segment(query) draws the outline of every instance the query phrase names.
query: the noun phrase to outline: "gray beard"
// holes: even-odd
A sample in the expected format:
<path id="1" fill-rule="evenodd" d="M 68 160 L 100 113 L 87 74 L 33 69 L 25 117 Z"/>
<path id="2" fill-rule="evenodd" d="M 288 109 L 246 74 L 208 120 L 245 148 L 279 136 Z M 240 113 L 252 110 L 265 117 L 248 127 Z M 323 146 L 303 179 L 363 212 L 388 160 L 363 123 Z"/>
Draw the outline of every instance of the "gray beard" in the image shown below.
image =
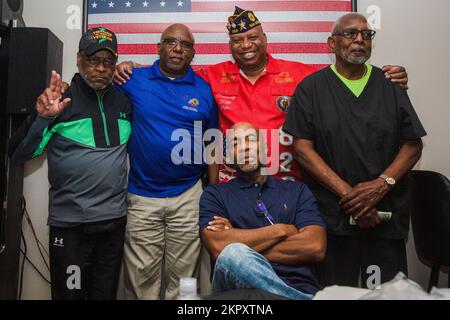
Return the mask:
<path id="1" fill-rule="evenodd" d="M 365 56 L 354 58 L 348 57 L 350 56 L 345 55 L 340 52 L 338 52 L 339 57 L 343 60 L 348 63 L 357 65 L 361 65 L 365 63 L 369 60 L 371 54 L 369 53 Z"/>
<path id="2" fill-rule="evenodd" d="M 84 74 L 80 71 L 79 73 L 82 78 L 88 86 L 94 90 L 99 91 L 103 90 L 104 89 L 109 86 L 110 83 L 111 85 L 112 80 L 107 84 L 103 86 L 100 87 L 95 85 L 90 82 Z"/>

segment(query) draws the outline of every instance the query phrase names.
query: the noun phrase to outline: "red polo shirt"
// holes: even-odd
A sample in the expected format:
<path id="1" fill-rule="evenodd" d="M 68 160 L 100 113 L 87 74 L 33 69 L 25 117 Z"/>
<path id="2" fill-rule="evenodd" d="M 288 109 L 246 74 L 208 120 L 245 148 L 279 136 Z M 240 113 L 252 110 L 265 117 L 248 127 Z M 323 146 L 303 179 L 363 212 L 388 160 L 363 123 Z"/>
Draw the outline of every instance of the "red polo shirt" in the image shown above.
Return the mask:
<path id="1" fill-rule="evenodd" d="M 292 145 L 292 137 L 281 131 L 285 118 L 290 98 L 299 82 L 312 73 L 317 69 L 302 63 L 277 59 L 268 54 L 268 63 L 265 71 L 254 85 L 241 73 L 237 65 L 230 61 L 207 67 L 199 73 L 211 86 L 219 111 L 219 128 L 224 132 L 236 123 L 241 122 L 250 122 L 260 129 L 268 129 L 268 135 L 273 128 L 279 143 L 279 152 L 278 157 L 280 166 L 276 176 L 284 179 L 299 180 L 300 174 L 298 166 L 295 160 Z M 228 168 L 221 168 L 220 181 L 227 181 L 233 175 Z M 271 158 L 272 148 L 269 137 L 268 140 L 268 153 Z"/>

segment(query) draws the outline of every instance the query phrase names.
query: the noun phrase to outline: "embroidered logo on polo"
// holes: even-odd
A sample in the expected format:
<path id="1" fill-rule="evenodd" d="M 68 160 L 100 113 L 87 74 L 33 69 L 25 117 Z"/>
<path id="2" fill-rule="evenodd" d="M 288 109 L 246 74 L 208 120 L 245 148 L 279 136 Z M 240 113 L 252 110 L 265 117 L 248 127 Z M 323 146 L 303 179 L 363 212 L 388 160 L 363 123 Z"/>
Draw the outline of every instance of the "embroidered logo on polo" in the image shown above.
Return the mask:
<path id="1" fill-rule="evenodd" d="M 197 106 L 198 107 L 200 105 L 200 101 L 196 98 L 191 98 L 188 103 L 188 106 L 184 105 L 182 108 L 185 110 L 194 111 L 194 112 L 198 112 Z"/>
<path id="2" fill-rule="evenodd" d="M 236 96 L 229 96 L 218 93 L 218 94 L 215 95 L 216 101 L 221 111 L 224 111 L 232 109 L 232 105 L 233 101 L 238 97 Z"/>
<path id="3" fill-rule="evenodd" d="M 236 81 L 236 76 L 234 75 L 223 72 L 221 78 L 220 82 L 223 83 L 235 83 Z"/>
<path id="4" fill-rule="evenodd" d="M 274 78 L 275 83 L 281 84 L 282 83 L 292 83 L 294 82 L 294 78 L 291 76 L 289 72 L 282 72 L 278 74 L 275 79 Z"/>
<path id="5" fill-rule="evenodd" d="M 290 104 L 291 98 L 290 96 L 281 96 L 277 98 L 276 103 L 277 108 L 281 111 L 285 113 L 287 113 L 288 109 Z"/>
<path id="6" fill-rule="evenodd" d="M 195 98 L 194 98 L 189 101 L 189 105 L 191 108 L 195 108 L 199 106 L 200 104 L 199 100 Z"/>

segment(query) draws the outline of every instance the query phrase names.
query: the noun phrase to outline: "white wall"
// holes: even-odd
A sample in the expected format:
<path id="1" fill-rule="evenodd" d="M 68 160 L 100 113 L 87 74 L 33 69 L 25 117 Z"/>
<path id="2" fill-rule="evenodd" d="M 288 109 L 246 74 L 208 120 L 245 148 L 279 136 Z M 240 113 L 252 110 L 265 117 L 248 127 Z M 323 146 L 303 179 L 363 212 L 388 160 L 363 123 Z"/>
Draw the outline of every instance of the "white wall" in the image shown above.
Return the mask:
<path id="1" fill-rule="evenodd" d="M 358 0 L 359 11 L 364 13 L 369 5 L 378 5 L 381 10 L 381 29 L 377 34 L 372 63 L 379 66 L 386 64 L 401 64 L 407 68 L 410 79 L 410 96 L 423 123 L 428 132 L 425 142 L 423 157 L 418 168 L 439 171 L 450 177 L 450 111 L 448 97 L 450 82 L 448 53 L 450 49 L 447 33 L 450 28 L 450 20 L 447 16 L 450 11 L 450 0 Z M 82 0 L 24 0 L 24 16 L 28 26 L 49 27 L 64 43 L 64 66 L 63 79 L 69 81 L 76 69 L 76 53 L 81 30 L 71 30 L 67 28 L 66 21 L 69 16 L 66 11 L 70 5 L 78 5 L 81 9 Z M 48 244 L 48 230 L 46 223 L 48 199 L 47 163 L 42 159 L 37 159 L 26 164 L 25 175 L 24 194 L 27 200 L 27 207 L 35 225 L 38 236 L 43 243 Z M 40 279 L 33 269 L 26 264 L 22 299 L 47 299 L 51 297 L 48 285 Z M 422 266 L 416 257 L 411 238 L 408 244 L 410 278 L 418 282 L 425 288 L 428 280 L 429 269 Z M 29 250 L 29 256 L 41 270 L 45 270 L 37 251 L 27 226 L 24 227 Z M 446 279 L 441 276 L 441 285 L 443 287 Z"/>
<path id="2" fill-rule="evenodd" d="M 446 33 L 450 30 L 450 0 L 358 0 L 358 11 L 365 14 L 369 6 L 376 5 L 381 9 L 381 29 L 377 31 L 371 63 L 380 66 L 387 64 L 399 64 L 405 66 L 409 75 L 409 95 L 416 110 L 428 134 L 424 139 L 424 148 L 422 158 L 416 167 L 417 169 L 438 171 L 450 178 L 450 102 L 448 93 L 450 88 L 450 65 L 448 55 L 450 47 Z M 418 282 L 426 289 L 430 270 L 419 262 L 414 247 L 413 238 L 411 234 L 408 244 L 408 257 L 409 277 Z M 441 286 L 447 283 L 447 276 L 441 274 L 440 281 Z"/>

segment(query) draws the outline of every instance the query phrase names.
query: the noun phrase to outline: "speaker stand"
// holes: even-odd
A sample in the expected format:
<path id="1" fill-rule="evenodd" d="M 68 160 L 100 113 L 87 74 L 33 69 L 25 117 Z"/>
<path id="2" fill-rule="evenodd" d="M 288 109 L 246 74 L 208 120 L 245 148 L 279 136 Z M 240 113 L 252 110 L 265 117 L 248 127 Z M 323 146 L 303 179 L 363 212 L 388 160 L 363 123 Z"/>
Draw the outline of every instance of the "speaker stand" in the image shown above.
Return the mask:
<path id="1" fill-rule="evenodd" d="M 2 56 L 0 59 L 0 199 L 1 203 L 0 228 L 0 300 L 4 299 L 13 300 L 17 299 L 20 255 L 20 249 L 22 222 L 22 208 L 21 208 L 23 193 L 23 165 L 15 164 L 9 160 L 7 152 L 7 146 L 13 132 L 18 129 L 24 119 L 24 115 L 12 115 L 7 113 L 6 99 L 8 75 L 8 57 Z M 9 35 L 8 30 L 0 30 L 0 35 L 4 41 Z"/>

